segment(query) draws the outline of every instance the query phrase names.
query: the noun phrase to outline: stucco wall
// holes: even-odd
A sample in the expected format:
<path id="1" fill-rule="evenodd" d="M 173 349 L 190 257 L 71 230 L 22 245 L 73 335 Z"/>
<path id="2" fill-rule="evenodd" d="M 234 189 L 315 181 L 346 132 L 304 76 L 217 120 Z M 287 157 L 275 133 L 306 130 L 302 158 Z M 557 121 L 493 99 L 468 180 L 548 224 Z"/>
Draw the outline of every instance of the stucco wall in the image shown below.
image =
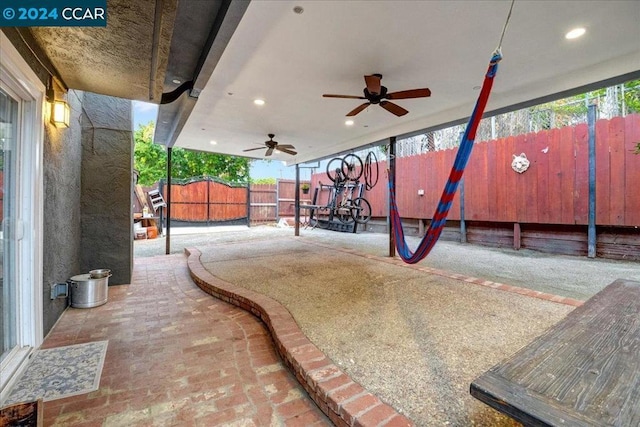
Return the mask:
<path id="1" fill-rule="evenodd" d="M 113 275 L 108 284 L 130 283 L 133 259 L 132 224 L 132 178 L 133 148 L 131 103 L 127 100 L 77 91 L 68 91 L 66 98 L 71 107 L 70 128 L 59 129 L 48 123 L 49 113 L 45 113 L 43 161 L 43 296 L 43 331 L 46 336 L 69 303 L 67 298 L 50 299 L 51 284 L 64 282 L 74 275 L 85 273 L 94 268 L 111 268 Z M 29 34 L 19 35 L 16 28 L 1 29 L 44 84 L 48 84 L 49 75 L 41 61 L 51 67 L 46 56 L 35 46 L 40 59 L 35 59 L 30 49 L 25 46 L 22 37 L 30 38 Z"/>
<path id="2" fill-rule="evenodd" d="M 79 256 L 81 231 L 80 224 L 81 127 L 80 122 L 82 92 L 69 91 L 67 98 L 71 108 L 70 127 L 59 129 L 49 123 L 45 123 L 45 132 L 43 156 L 44 187 L 43 226 L 43 322 L 45 335 L 51 328 L 67 306 L 67 298 L 50 299 L 50 288 L 52 283 L 63 283 L 72 276 L 81 273 Z"/>
<path id="3" fill-rule="evenodd" d="M 133 263 L 132 216 L 132 197 L 133 143 L 131 101 L 89 93 L 85 93 L 83 101 L 81 183 L 81 230 L 80 267 L 85 272 L 99 268 L 107 268 L 112 270 L 112 276 L 109 280 L 110 285 L 130 283 Z"/>

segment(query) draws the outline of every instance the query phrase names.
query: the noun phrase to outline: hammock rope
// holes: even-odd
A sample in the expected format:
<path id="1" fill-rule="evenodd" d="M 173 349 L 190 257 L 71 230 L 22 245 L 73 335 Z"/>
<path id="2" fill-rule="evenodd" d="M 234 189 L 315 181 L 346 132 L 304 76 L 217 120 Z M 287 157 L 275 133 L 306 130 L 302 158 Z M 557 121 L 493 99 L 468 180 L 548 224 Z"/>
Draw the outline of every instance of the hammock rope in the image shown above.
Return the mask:
<path id="1" fill-rule="evenodd" d="M 440 236 L 444 226 L 457 189 L 470 156 L 473 147 L 477 129 L 483 114 L 490 95 L 494 79 L 498 69 L 498 64 L 502 58 L 500 45 L 494 52 L 484 79 L 480 93 L 462 139 L 448 179 L 439 202 L 427 231 L 414 253 L 410 250 L 406 242 L 402 225 L 395 198 L 395 189 L 391 177 L 389 181 L 390 205 L 391 220 L 397 252 L 403 261 L 410 264 L 417 263 L 427 256 Z"/>

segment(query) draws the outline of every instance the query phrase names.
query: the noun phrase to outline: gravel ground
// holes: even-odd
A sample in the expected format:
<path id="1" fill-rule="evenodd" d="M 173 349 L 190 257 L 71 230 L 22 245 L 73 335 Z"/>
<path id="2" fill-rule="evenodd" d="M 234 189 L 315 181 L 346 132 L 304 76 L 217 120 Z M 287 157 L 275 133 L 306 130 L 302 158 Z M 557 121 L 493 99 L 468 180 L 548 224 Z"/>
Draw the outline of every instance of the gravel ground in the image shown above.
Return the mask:
<path id="1" fill-rule="evenodd" d="M 546 254 L 529 250 L 498 249 L 440 240 L 429 255 L 419 265 L 441 269 L 510 285 L 523 287 L 580 300 L 585 300 L 619 277 L 640 281 L 640 264 L 636 262 L 586 258 Z M 269 226 L 252 227 L 231 226 L 204 228 L 173 228 L 171 238 L 171 253 L 182 253 L 185 247 L 196 247 L 201 249 L 209 245 L 228 242 L 265 239 L 279 237 L 291 237 L 294 229 Z M 386 256 L 388 252 L 388 238 L 385 234 L 371 233 L 348 234 L 316 229 L 301 229 L 300 238 L 379 256 Z M 135 241 L 134 247 L 135 257 L 160 255 L 165 253 L 165 238 Z M 420 240 L 415 237 L 406 237 L 410 247 L 415 248 Z"/>
<path id="2" fill-rule="evenodd" d="M 194 234 L 178 234 L 172 230 L 172 252 L 181 252 L 184 247 L 197 247 L 202 253 L 202 262 L 211 273 L 225 280 L 271 296 L 288 308 L 307 336 L 352 378 L 422 426 L 510 426 L 516 423 L 472 398 L 468 391 L 470 381 L 529 342 L 571 311 L 572 307 L 470 284 L 405 267 L 392 265 L 327 247 L 346 248 L 384 257 L 389 249 L 386 235 L 363 233 L 355 235 L 317 230 L 302 230 L 299 238 L 293 237 L 293 230 L 273 227 L 233 228 L 209 233 L 199 230 Z M 640 280 L 639 264 L 546 255 L 528 251 L 504 251 L 441 241 L 421 265 L 581 299 L 585 299 L 618 277 Z M 165 239 L 135 242 L 135 256 L 164 254 Z M 417 239 L 410 239 L 410 246 L 415 247 Z"/>

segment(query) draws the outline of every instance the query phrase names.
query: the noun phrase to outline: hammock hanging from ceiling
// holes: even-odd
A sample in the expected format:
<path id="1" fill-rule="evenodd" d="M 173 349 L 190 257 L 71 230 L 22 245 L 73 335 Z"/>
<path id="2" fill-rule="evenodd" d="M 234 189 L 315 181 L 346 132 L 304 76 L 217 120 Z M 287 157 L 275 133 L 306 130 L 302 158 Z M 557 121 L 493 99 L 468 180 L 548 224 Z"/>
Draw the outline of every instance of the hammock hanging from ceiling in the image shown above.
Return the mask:
<path id="1" fill-rule="evenodd" d="M 403 229 L 395 198 L 395 190 L 392 179 L 389 179 L 390 205 L 391 220 L 397 251 L 404 262 L 411 264 L 417 263 L 427 256 L 435 244 L 441 234 L 456 191 L 471 153 L 475 138 L 477 129 L 487 103 L 498 67 L 498 63 L 502 58 L 499 47 L 493 54 L 483 82 L 482 88 L 459 147 L 453 166 L 439 202 L 427 231 L 416 250 L 412 252 L 406 243 Z"/>

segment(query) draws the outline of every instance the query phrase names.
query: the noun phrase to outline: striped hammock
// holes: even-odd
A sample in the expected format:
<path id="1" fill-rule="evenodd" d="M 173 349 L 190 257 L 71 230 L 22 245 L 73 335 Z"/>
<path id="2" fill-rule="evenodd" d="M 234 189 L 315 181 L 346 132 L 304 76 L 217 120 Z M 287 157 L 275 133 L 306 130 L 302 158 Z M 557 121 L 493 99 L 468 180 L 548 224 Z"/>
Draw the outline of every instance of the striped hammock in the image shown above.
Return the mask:
<path id="1" fill-rule="evenodd" d="M 414 252 L 410 250 L 406 242 L 402 225 L 396 202 L 393 181 L 389 178 L 389 186 L 391 209 L 391 220 L 397 251 L 404 262 L 411 264 L 417 263 L 427 256 L 440 236 L 442 231 L 456 191 L 471 153 L 477 129 L 487 103 L 498 67 L 498 63 L 502 58 L 500 50 L 496 50 L 492 56 L 479 96 L 463 137 L 447 182 L 426 234 Z"/>

